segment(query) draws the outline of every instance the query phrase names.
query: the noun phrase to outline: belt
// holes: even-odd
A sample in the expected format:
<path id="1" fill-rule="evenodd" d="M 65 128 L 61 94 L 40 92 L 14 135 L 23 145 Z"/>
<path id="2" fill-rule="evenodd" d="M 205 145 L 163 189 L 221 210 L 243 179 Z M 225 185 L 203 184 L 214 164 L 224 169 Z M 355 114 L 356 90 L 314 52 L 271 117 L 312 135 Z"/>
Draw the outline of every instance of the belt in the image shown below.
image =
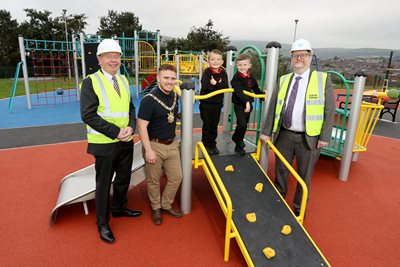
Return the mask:
<path id="1" fill-rule="evenodd" d="M 169 145 L 173 143 L 174 139 L 165 139 L 167 140 L 163 139 L 153 138 L 149 138 L 150 141 L 153 142 L 159 143 L 167 145 Z"/>
<path id="2" fill-rule="evenodd" d="M 303 134 L 306 132 L 302 132 L 294 131 L 290 130 L 283 127 L 282 129 L 285 129 L 283 130 L 288 131 L 295 134 Z"/>

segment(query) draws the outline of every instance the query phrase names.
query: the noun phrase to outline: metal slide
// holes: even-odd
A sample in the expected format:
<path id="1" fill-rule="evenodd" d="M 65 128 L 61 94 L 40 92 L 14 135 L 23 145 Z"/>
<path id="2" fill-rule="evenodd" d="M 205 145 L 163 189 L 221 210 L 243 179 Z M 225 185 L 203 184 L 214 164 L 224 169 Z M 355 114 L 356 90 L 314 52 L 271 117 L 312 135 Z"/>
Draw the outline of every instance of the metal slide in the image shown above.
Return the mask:
<path id="1" fill-rule="evenodd" d="M 54 225 L 55 223 L 59 208 L 63 206 L 75 203 L 82 202 L 84 207 L 85 214 L 88 214 L 88 210 L 86 201 L 94 199 L 95 193 L 95 169 L 94 164 L 91 165 L 66 176 L 60 181 L 59 194 L 57 202 L 50 215 L 50 225 Z M 145 180 L 145 176 L 143 167 L 144 165 L 144 160 L 142 156 L 142 144 L 140 141 L 134 144 L 134 153 L 130 186 L 130 189 Z"/>

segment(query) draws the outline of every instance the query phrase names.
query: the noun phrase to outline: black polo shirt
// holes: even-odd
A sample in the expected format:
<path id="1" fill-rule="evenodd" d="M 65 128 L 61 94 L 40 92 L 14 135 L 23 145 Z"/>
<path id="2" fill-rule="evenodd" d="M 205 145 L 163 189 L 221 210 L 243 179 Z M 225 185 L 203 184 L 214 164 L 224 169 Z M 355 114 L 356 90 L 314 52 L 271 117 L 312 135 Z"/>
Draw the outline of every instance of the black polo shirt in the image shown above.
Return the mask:
<path id="1" fill-rule="evenodd" d="M 149 137 L 154 138 L 166 140 L 175 138 L 176 118 L 178 111 L 179 98 L 177 98 L 177 102 L 174 111 L 174 123 L 168 123 L 167 117 L 169 112 L 156 101 L 155 99 L 148 95 L 146 95 L 142 100 L 140 105 L 138 114 L 138 118 L 149 121 L 148 128 L 147 128 Z M 173 103 L 175 94 L 176 93 L 172 92 L 168 95 L 161 91 L 157 85 L 150 93 L 157 97 L 157 98 L 163 102 L 166 106 L 171 107 Z"/>
<path id="2" fill-rule="evenodd" d="M 248 102 L 253 103 L 254 99 L 251 97 L 244 94 L 243 91 L 245 91 L 252 92 L 256 94 L 263 94 L 263 92 L 261 91 L 255 78 L 249 74 L 248 72 L 246 76 L 242 75 L 238 70 L 235 75 L 233 77 L 231 81 L 231 86 L 233 87 L 234 91 L 234 92 L 232 96 L 232 101 L 234 104 L 238 104 L 245 105 L 247 101 Z"/>
<path id="3" fill-rule="evenodd" d="M 223 89 L 229 88 L 228 76 L 227 75 L 226 71 L 220 68 L 218 72 L 213 71 L 211 68 L 207 68 L 203 73 L 201 81 L 201 88 L 200 95 L 204 95 L 218 90 Z M 224 94 L 220 94 L 210 98 L 201 100 L 200 102 L 202 103 L 206 103 L 221 104 L 223 103 Z M 211 84 L 211 77 L 213 77 L 217 83 L 214 85 Z"/>

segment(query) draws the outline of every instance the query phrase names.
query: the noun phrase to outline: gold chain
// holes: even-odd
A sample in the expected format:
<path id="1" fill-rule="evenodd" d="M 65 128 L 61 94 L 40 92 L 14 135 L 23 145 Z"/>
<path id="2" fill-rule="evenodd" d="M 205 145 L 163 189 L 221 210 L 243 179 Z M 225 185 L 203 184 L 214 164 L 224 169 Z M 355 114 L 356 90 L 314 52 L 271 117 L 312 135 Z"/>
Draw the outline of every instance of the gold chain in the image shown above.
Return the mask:
<path id="1" fill-rule="evenodd" d="M 174 116 L 173 111 L 176 105 L 177 95 L 178 94 L 174 93 L 174 101 L 171 107 L 168 107 L 167 105 L 154 95 L 150 93 L 146 95 L 151 97 L 170 113 L 167 114 L 167 120 L 170 124 L 174 122 Z"/>

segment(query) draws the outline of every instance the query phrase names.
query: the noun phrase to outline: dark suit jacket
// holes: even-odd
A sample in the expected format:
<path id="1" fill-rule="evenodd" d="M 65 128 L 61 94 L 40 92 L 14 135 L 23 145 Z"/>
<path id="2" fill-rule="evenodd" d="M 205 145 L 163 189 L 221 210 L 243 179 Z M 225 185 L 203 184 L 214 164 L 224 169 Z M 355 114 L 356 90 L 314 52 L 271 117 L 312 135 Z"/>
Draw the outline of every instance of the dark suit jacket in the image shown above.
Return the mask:
<path id="1" fill-rule="evenodd" d="M 117 138 L 120 131 L 119 127 L 113 124 L 108 122 L 101 117 L 97 113 L 97 109 L 99 104 L 99 100 L 93 88 L 92 82 L 90 78 L 87 78 L 82 81 L 81 92 L 80 105 L 81 117 L 84 123 L 85 123 L 95 130 L 113 139 Z M 104 144 L 95 144 L 89 143 L 88 146 L 87 152 L 95 156 L 107 156 L 111 155 L 113 150 L 116 143 Z M 135 132 L 136 122 L 136 117 L 135 108 L 131 98 L 130 102 L 129 115 L 129 125 Z M 132 145 L 134 142 L 127 142 L 126 145 Z"/>
<path id="2" fill-rule="evenodd" d="M 310 149 L 315 149 L 317 145 L 318 140 L 328 142 L 331 137 L 331 135 L 334 119 L 335 110 L 335 106 L 333 90 L 332 83 L 330 77 L 328 76 L 325 89 L 325 102 L 324 121 L 321 132 L 320 136 L 309 136 L 305 134 L 308 145 Z M 272 94 L 269 106 L 266 120 L 263 127 L 262 134 L 266 135 L 271 137 L 274 123 L 275 116 L 275 112 L 277 101 L 278 93 L 280 89 L 279 81 Z M 274 135 L 273 141 L 277 140 L 281 127 L 282 119 L 280 119 L 277 131 Z M 284 106 L 282 110 L 285 110 L 288 95 L 286 95 L 285 100 Z M 292 75 L 291 80 L 295 76 Z M 312 72 L 310 71 L 310 77 Z M 289 86 L 291 83 L 290 79 Z"/>

